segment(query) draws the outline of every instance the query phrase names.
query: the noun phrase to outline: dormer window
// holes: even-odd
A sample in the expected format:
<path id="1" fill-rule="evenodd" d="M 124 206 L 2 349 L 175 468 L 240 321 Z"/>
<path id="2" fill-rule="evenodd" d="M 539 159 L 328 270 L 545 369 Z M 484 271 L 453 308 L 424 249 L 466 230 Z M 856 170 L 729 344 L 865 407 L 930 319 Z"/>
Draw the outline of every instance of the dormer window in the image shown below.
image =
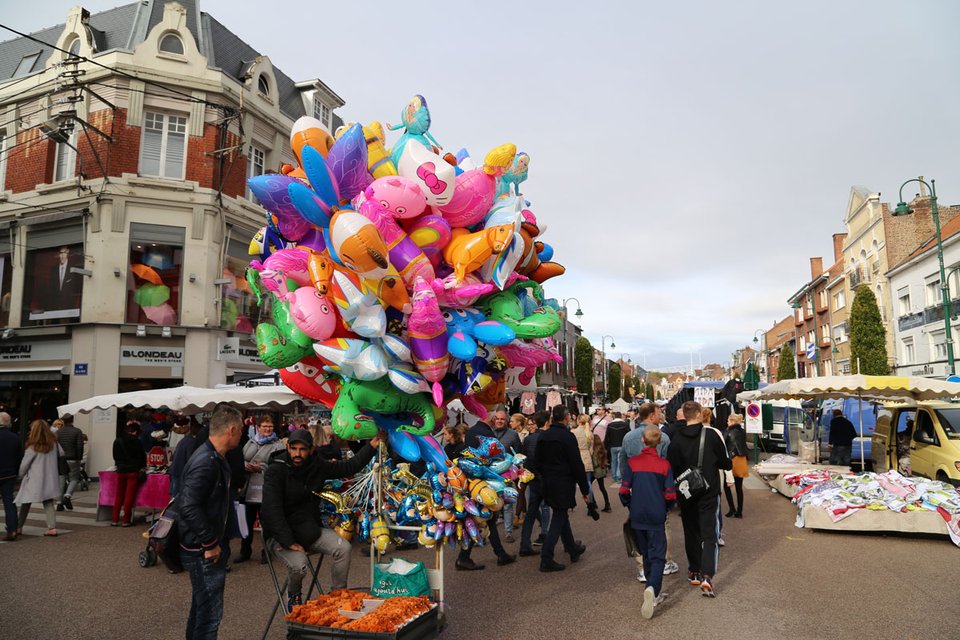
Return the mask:
<path id="1" fill-rule="evenodd" d="M 70 40 L 69 44 L 65 48 L 69 53 L 69 57 L 79 57 L 80 53 L 81 42 L 80 38 L 75 36 Z"/>
<path id="2" fill-rule="evenodd" d="M 12 77 L 15 78 L 28 75 L 32 72 L 34 67 L 40 56 L 40 52 L 33 53 L 23 56 Z"/>
<path id="3" fill-rule="evenodd" d="M 162 52 L 175 55 L 184 55 L 184 46 L 182 41 L 176 34 L 168 33 L 161 38 L 159 49 Z"/>
<path id="4" fill-rule="evenodd" d="M 270 85 L 268 76 L 265 74 L 260 74 L 258 78 L 258 92 L 262 95 L 266 97 L 270 97 Z"/>

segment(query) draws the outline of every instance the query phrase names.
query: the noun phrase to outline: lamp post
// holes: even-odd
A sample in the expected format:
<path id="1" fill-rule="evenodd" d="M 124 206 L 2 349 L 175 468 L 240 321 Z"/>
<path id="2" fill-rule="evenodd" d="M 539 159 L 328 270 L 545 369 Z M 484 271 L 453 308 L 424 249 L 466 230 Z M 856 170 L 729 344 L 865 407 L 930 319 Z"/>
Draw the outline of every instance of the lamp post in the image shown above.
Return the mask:
<path id="1" fill-rule="evenodd" d="M 579 319 L 583 316 L 580 301 L 574 297 L 563 299 L 561 305 L 564 312 L 563 337 L 563 360 L 562 364 L 563 368 L 562 375 L 563 384 L 565 389 L 569 389 L 568 380 L 568 369 L 569 351 L 568 344 L 567 321 L 568 314 L 567 309 L 568 302 L 576 302 L 577 308 L 574 315 Z M 574 362 L 574 370 L 575 368 L 575 360 Z"/>
<path id="2" fill-rule="evenodd" d="M 940 274 L 940 286 L 944 316 L 946 349 L 948 364 L 948 377 L 956 374 L 952 337 L 951 322 L 951 306 L 945 272 L 941 232 L 935 187 L 935 179 L 928 183 L 921 178 L 914 178 L 906 181 L 901 185 L 899 192 L 899 201 L 892 215 L 897 216 L 909 215 L 914 212 L 903 199 L 903 187 L 912 182 L 916 182 L 927 187 L 930 191 L 931 212 L 935 225 L 937 244 L 937 252 Z"/>
<path id="3" fill-rule="evenodd" d="M 601 405 L 606 403 L 602 400 L 606 397 L 607 391 L 607 371 L 605 353 L 605 341 L 608 337 L 611 341 L 611 349 L 616 347 L 613 337 L 611 336 L 603 335 L 601 341 L 601 348 L 602 360 L 601 364 L 602 384 Z"/>
<path id="4" fill-rule="evenodd" d="M 767 371 L 766 363 L 766 359 L 762 356 L 766 350 L 766 331 L 763 329 L 759 329 L 754 332 L 753 343 L 758 345 L 759 349 L 758 354 L 758 370 L 760 367 L 761 358 L 763 363 L 763 370 Z M 758 334 L 763 335 L 763 340 L 758 339 Z M 767 372 L 767 381 L 769 384 L 769 373 Z"/>

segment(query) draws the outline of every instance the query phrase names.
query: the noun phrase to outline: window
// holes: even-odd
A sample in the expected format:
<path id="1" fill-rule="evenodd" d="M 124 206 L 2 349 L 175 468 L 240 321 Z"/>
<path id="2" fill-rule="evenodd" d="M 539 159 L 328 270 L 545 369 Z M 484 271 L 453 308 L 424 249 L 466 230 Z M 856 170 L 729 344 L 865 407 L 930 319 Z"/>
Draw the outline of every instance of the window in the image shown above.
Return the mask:
<path id="1" fill-rule="evenodd" d="M 798 308 L 795 311 L 795 317 L 797 321 L 803 321 L 803 314 L 802 309 Z"/>
<path id="2" fill-rule="evenodd" d="M 68 46 L 64 47 L 69 53 L 69 56 L 74 57 L 79 57 L 81 44 L 81 41 L 79 37 L 74 37 L 70 42 Z"/>
<path id="3" fill-rule="evenodd" d="M 260 74 L 258 78 L 258 92 L 264 96 L 269 97 L 270 93 L 270 85 L 268 76 L 265 74 Z"/>
<path id="4" fill-rule="evenodd" d="M 806 315 L 813 315 L 814 311 L 813 304 L 813 299 L 809 294 L 805 300 Z"/>
<path id="5" fill-rule="evenodd" d="M 819 307 L 824 309 L 828 308 L 828 291 L 824 289 L 819 292 Z"/>
<path id="6" fill-rule="evenodd" d="M 909 287 L 905 287 L 898 290 L 897 294 L 898 298 L 898 315 L 903 316 L 909 314 L 911 310 Z"/>
<path id="7" fill-rule="evenodd" d="M 144 115 L 143 137 L 141 146 L 140 175 L 154 176 L 177 179 L 184 179 L 184 172 L 186 145 L 187 117 L 147 111 Z"/>
<path id="8" fill-rule="evenodd" d="M 821 332 L 821 339 L 825 341 L 830 341 L 830 329 L 831 329 L 829 325 L 825 324 L 820 326 Z"/>
<path id="9" fill-rule="evenodd" d="M 75 129 L 70 134 L 66 142 L 57 143 L 56 148 L 56 158 L 54 172 L 54 182 L 68 180 L 76 176 L 77 156 L 75 146 L 76 148 L 77 133 Z"/>
<path id="10" fill-rule="evenodd" d="M 168 33 L 162 37 L 159 46 L 159 50 L 165 53 L 177 55 L 184 55 L 184 47 L 182 42 L 178 36 L 172 33 Z"/>
<path id="11" fill-rule="evenodd" d="M 40 56 L 40 52 L 26 55 L 22 58 L 15 71 L 12 77 L 15 78 L 28 75 L 32 72 L 34 67 Z"/>
<path id="12" fill-rule="evenodd" d="M 322 122 L 324 126 L 330 128 L 330 110 L 328 106 L 322 102 L 319 96 L 319 92 L 315 92 L 313 102 L 313 113 L 314 117 Z"/>
<path id="13" fill-rule="evenodd" d="M 930 333 L 931 349 L 931 358 L 934 360 L 945 360 L 947 356 L 946 347 L 945 334 L 944 332 Z"/>
<path id="14" fill-rule="evenodd" d="M 903 364 L 910 364 L 915 362 L 915 357 L 914 342 L 913 338 L 907 338 L 902 341 Z"/>
<path id="15" fill-rule="evenodd" d="M 247 170 L 247 179 L 264 174 L 265 155 L 265 151 L 261 148 L 251 143 L 248 155 Z M 248 186 L 246 192 L 246 198 L 252 202 L 260 204 Z"/>
<path id="16" fill-rule="evenodd" d="M 925 411 L 920 410 L 917 414 L 917 421 L 914 433 L 914 441 L 918 443 L 925 444 L 939 445 L 936 435 L 933 422 L 929 414 Z"/>
<path id="17" fill-rule="evenodd" d="M 939 276 L 925 282 L 925 306 L 930 307 L 939 304 L 941 301 L 940 284 Z"/>
<path id="18" fill-rule="evenodd" d="M 846 323 L 841 323 L 833 327 L 834 342 L 841 343 L 847 340 L 847 327 Z"/>
<path id="19" fill-rule="evenodd" d="M 809 331 L 806 337 L 806 342 L 809 343 L 814 343 L 816 339 L 816 337 L 815 333 L 812 329 L 811 331 Z"/>
<path id="20" fill-rule="evenodd" d="M 126 322 L 140 324 L 174 325 L 179 323 L 179 309 L 184 238 L 185 232 L 184 228 L 149 224 L 132 223 L 130 235 L 130 266 L 127 278 Z"/>
<path id="21" fill-rule="evenodd" d="M 838 310 L 845 307 L 845 292 L 841 290 L 834 295 L 834 310 Z"/>
<path id="22" fill-rule="evenodd" d="M 24 267 L 24 294 L 21 321 L 24 326 L 54 324 L 79 321 L 84 283 L 84 276 L 71 270 L 83 268 L 83 229 L 79 224 L 28 228 L 26 260 Z"/>
<path id="23" fill-rule="evenodd" d="M 10 303 L 12 286 L 13 256 L 12 247 L 8 236 L 4 239 L 0 239 L 0 327 L 8 327 L 10 323 Z"/>
<path id="24" fill-rule="evenodd" d="M 6 152 L 7 142 L 6 138 L 7 134 L 5 130 L 0 130 L 0 192 L 5 191 L 5 179 L 7 163 L 7 156 Z"/>
<path id="25" fill-rule="evenodd" d="M 262 305 L 258 305 L 255 297 L 245 279 L 245 271 L 250 262 L 247 243 L 238 238 L 252 237 L 254 232 L 233 228 L 232 237 L 227 247 L 222 277 L 233 280 L 233 284 L 225 284 L 220 287 L 220 301 L 221 307 L 220 328 L 243 333 L 253 333 L 257 324 L 263 321 L 272 321 L 272 296 L 264 296 Z"/>
<path id="26" fill-rule="evenodd" d="M 882 322 L 886 323 L 886 310 L 887 308 L 883 296 L 883 290 L 881 285 L 877 284 L 875 292 L 876 299 Z"/>
<path id="27" fill-rule="evenodd" d="M 806 350 L 806 340 L 803 336 L 799 336 L 799 343 L 797 351 L 797 355 L 803 355 Z"/>

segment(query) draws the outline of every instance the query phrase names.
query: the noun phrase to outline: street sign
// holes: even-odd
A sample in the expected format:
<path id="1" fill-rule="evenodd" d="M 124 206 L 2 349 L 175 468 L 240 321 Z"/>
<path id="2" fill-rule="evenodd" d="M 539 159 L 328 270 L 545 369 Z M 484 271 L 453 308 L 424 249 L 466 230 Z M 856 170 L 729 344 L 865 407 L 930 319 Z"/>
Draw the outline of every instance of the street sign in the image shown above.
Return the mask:
<path id="1" fill-rule="evenodd" d="M 814 360 L 816 356 L 816 343 L 811 343 L 807 345 L 805 355 L 808 360 Z"/>
<path id="2" fill-rule="evenodd" d="M 761 404 L 757 402 L 751 402 L 746 409 L 746 424 L 745 431 L 749 434 L 758 434 L 762 433 L 762 415 Z"/>
<path id="3" fill-rule="evenodd" d="M 74 376 L 88 375 L 88 363 L 74 363 Z"/>

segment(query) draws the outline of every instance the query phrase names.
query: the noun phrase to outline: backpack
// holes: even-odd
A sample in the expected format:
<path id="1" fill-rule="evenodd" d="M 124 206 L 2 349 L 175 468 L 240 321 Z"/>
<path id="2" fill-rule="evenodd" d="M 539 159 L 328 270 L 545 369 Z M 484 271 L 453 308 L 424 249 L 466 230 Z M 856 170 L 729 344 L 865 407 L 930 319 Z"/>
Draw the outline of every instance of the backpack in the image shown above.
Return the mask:
<path id="1" fill-rule="evenodd" d="M 148 545 L 155 553 L 169 571 L 176 573 L 183 571 L 180 555 L 180 547 L 175 498 L 172 498 L 152 526 L 148 534 Z"/>

